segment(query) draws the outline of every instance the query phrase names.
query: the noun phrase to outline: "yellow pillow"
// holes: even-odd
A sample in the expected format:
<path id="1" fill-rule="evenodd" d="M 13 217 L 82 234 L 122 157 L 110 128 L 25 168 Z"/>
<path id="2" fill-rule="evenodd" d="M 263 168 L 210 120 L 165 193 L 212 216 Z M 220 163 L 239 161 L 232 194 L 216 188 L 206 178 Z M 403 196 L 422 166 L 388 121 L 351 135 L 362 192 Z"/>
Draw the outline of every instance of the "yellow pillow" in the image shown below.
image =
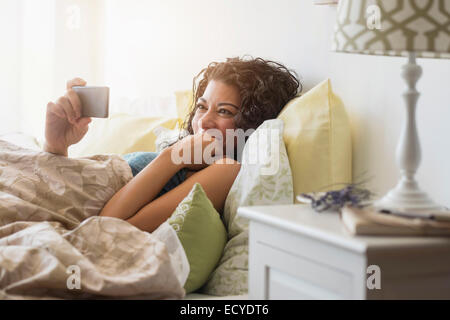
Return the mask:
<path id="1" fill-rule="evenodd" d="M 283 120 L 285 125 L 283 138 L 285 142 L 293 177 L 294 191 L 294 197 L 301 193 L 333 190 L 341 188 L 343 184 L 352 182 L 352 161 L 351 130 L 349 121 L 342 101 L 332 92 L 330 80 L 327 79 L 303 95 L 293 99 L 283 108 L 278 117 Z M 295 198 L 294 202 L 299 203 Z"/>
<path id="2" fill-rule="evenodd" d="M 155 141 L 158 135 L 153 130 L 159 126 L 169 129 L 175 129 L 180 120 L 179 118 L 159 117 L 148 117 L 136 116 L 123 113 L 112 114 L 108 119 L 92 118 L 92 122 L 89 125 L 89 130 L 84 138 L 78 143 L 69 147 L 69 157 L 80 157 L 98 154 L 122 154 L 140 151 L 156 151 Z"/>
<path id="3" fill-rule="evenodd" d="M 187 116 L 189 113 L 193 100 L 193 94 L 192 90 L 186 90 L 182 91 L 175 91 L 176 101 L 177 115 L 180 119 L 184 120 Z"/>

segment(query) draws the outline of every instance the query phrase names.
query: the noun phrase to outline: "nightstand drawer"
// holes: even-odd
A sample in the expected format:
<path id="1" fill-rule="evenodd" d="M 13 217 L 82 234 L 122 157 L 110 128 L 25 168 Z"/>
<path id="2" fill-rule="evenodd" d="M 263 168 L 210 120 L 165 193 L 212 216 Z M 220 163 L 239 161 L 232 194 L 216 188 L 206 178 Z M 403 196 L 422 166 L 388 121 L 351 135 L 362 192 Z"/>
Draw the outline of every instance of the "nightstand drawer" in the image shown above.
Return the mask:
<path id="1" fill-rule="evenodd" d="M 249 298 L 254 299 L 348 299 L 356 297 L 364 298 L 366 288 L 360 284 L 365 282 L 366 272 L 365 259 L 362 255 L 356 254 L 347 250 L 318 241 L 283 230 L 252 221 L 250 230 L 249 277 Z"/>

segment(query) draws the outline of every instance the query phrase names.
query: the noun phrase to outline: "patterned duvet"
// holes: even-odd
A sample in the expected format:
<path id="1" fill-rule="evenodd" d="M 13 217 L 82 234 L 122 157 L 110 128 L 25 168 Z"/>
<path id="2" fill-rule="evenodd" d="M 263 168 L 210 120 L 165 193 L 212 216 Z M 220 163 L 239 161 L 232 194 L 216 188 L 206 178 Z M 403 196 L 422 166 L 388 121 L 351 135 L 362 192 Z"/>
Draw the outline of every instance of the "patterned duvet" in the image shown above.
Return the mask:
<path id="1" fill-rule="evenodd" d="M 121 298 L 130 297 L 160 299 L 177 299 L 185 296 L 183 285 L 187 275 L 185 254 L 173 230 L 164 225 L 152 234 L 141 231 L 127 222 L 116 218 L 97 216 L 108 199 L 132 178 L 132 173 L 126 161 L 118 155 L 99 155 L 81 158 L 69 158 L 24 148 L 0 139 L 0 299 L 83 298 Z"/>

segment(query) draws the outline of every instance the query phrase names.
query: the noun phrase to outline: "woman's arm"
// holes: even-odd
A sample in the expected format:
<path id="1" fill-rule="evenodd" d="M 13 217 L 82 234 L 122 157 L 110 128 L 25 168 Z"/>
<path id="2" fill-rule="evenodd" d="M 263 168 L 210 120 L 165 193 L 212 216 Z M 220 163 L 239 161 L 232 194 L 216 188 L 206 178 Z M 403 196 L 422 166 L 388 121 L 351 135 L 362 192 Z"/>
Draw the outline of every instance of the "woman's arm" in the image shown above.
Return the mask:
<path id="1" fill-rule="evenodd" d="M 165 149 L 129 182 L 116 193 L 106 204 L 99 215 L 114 217 L 126 220 L 130 218 L 138 212 L 144 206 L 152 202 L 168 181 L 180 170 L 185 167 L 194 168 L 203 168 L 208 166 L 203 159 L 202 163 L 196 164 L 195 154 L 198 149 L 203 150 L 211 144 L 216 143 L 214 138 L 204 133 L 198 133 L 186 137 L 178 141 L 173 145 Z M 172 153 L 179 156 L 184 160 L 179 163 L 175 163 L 172 159 Z M 190 157 L 190 161 L 185 161 L 184 152 L 187 152 L 186 156 Z"/>
<path id="2" fill-rule="evenodd" d="M 126 220 L 143 231 L 152 232 L 170 217 L 178 205 L 189 193 L 196 182 L 200 183 L 206 194 L 218 212 L 222 212 L 227 195 L 240 169 L 240 163 L 231 159 L 227 159 L 229 163 L 224 162 L 225 158 L 215 162 L 209 166 L 201 170 L 194 174 L 180 185 L 147 204 L 134 215 Z"/>
<path id="3" fill-rule="evenodd" d="M 142 207 L 150 202 L 155 198 L 172 176 L 182 168 L 184 164 L 175 164 L 171 159 L 171 148 L 165 149 L 151 162 L 109 200 L 100 212 L 99 216 L 107 216 L 114 217 L 126 220 L 139 211 Z"/>

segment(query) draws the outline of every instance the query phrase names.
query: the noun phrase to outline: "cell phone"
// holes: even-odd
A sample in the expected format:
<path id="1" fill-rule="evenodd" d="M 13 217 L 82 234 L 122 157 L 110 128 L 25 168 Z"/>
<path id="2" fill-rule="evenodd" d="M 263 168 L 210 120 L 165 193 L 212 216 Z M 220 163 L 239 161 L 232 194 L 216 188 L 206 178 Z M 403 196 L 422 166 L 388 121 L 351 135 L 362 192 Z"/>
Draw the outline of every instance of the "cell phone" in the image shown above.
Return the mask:
<path id="1" fill-rule="evenodd" d="M 81 102 L 82 112 L 82 117 L 108 118 L 109 114 L 109 87 L 95 86 L 73 86 L 72 88 L 77 94 Z"/>

